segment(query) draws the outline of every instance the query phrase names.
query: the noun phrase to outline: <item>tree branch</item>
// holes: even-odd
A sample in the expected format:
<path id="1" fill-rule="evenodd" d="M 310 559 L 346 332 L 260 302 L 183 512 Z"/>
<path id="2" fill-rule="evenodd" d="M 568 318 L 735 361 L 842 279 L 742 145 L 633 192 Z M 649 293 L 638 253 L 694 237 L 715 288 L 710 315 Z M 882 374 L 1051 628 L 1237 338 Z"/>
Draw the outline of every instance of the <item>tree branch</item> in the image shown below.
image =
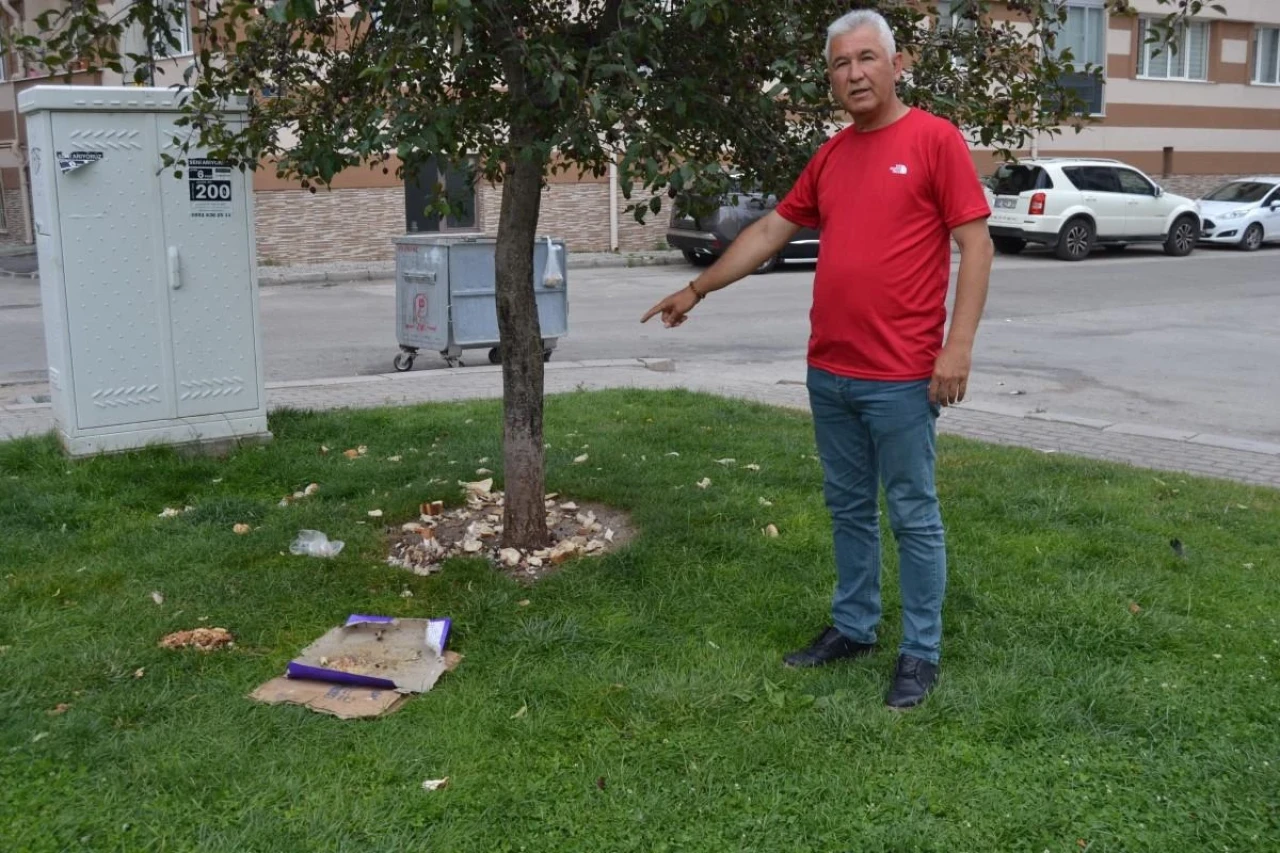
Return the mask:
<path id="1" fill-rule="evenodd" d="M 621 12 L 625 0 L 607 0 L 601 12 L 598 25 L 594 29 L 588 43 L 593 47 L 600 46 L 622 27 Z"/>

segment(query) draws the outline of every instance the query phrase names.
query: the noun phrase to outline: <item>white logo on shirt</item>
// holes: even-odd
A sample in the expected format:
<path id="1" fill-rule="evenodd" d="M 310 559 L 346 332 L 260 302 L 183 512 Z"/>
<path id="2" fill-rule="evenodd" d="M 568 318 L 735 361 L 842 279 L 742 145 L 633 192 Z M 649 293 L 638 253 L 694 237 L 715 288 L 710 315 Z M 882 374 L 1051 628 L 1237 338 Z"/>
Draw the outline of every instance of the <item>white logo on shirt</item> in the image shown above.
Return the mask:
<path id="1" fill-rule="evenodd" d="M 896 175 L 907 175 L 909 171 L 907 165 L 899 163 L 890 167 L 890 172 Z"/>

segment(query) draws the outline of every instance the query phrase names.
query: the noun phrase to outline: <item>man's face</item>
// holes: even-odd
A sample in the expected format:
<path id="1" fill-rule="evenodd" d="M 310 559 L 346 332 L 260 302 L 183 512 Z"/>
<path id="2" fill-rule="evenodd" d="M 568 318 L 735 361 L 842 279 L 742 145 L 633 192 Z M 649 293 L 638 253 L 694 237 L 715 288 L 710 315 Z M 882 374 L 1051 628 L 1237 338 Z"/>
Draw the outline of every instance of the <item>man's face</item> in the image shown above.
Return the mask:
<path id="1" fill-rule="evenodd" d="M 888 54 L 875 27 L 859 27 L 832 40 L 828 62 L 828 74 L 835 99 L 854 117 L 874 115 L 893 99 L 896 83 L 902 73 L 902 57 L 900 53 Z"/>

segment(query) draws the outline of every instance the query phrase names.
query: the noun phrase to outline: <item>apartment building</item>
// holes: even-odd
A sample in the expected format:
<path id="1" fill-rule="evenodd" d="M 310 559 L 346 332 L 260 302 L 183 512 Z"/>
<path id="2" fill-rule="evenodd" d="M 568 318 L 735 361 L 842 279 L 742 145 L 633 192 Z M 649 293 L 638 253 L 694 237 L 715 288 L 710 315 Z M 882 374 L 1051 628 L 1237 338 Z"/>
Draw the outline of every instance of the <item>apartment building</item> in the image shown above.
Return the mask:
<path id="1" fill-rule="evenodd" d="M 1041 137 L 1021 155 L 1110 157 L 1126 161 L 1151 174 L 1173 191 L 1197 194 L 1227 176 L 1257 173 L 1280 174 L 1280 0 L 1221 0 L 1227 14 L 1209 13 L 1194 19 L 1175 34 L 1177 52 L 1147 44 L 1148 27 L 1170 10 L 1153 0 L 1129 0 L 1135 15 L 1107 14 L 1103 0 L 1066 0 L 1067 21 L 1058 46 L 1070 48 L 1074 57 L 1106 68 L 1104 86 L 1082 85 L 1079 92 L 1090 108 L 1091 125 L 1078 134 L 1068 129 L 1059 135 Z M 975 151 L 975 161 L 983 171 L 990 169 L 991 156 Z"/>
<path id="2" fill-rule="evenodd" d="M 1262 172 L 1280 173 L 1280 0 L 1221 0 L 1228 14 L 1206 13 L 1178 31 L 1178 51 L 1161 51 L 1144 42 L 1150 22 L 1169 11 L 1154 0 L 1129 0 L 1136 15 L 1108 14 L 1103 0 L 1063 0 L 1068 16 L 1058 45 L 1071 48 L 1073 57 L 1105 67 L 1104 85 L 1081 78 L 1079 92 L 1089 106 L 1092 122 L 1083 132 L 1041 136 L 1022 156 L 1103 156 L 1126 160 L 1153 175 L 1172 191 L 1195 194 L 1228 176 Z M 421 192 L 380 169 L 351 169 L 338 176 L 331 190 L 313 194 L 263 168 L 254 175 L 259 260 L 266 265 L 348 260 L 390 260 L 392 238 L 408 230 L 496 234 L 501 190 L 482 184 L 476 188 L 467 211 L 455 220 L 423 219 L 405 201 Z M 541 231 L 568 239 L 572 251 L 641 251 L 664 246 L 665 213 L 641 225 L 623 211 L 627 203 L 611 179 L 558 175 L 552 179 L 544 195 Z M 0 244 L 31 242 L 25 130 L 16 111 L 17 92 L 41 83 L 57 83 L 7 56 L 0 58 Z M 43 10 L 64 0 L 0 0 L 0 17 L 8 27 L 27 25 Z M 177 79 L 193 58 L 189 32 L 176 52 L 157 61 L 159 86 Z M 122 77 L 108 73 L 77 73 L 71 82 L 81 85 L 120 85 Z M 940 25 L 948 25 L 963 0 L 934 0 L 940 11 Z M 446 167 L 425 179 L 459 186 L 461 176 Z M 972 155 L 982 174 L 995 168 L 992 154 L 978 149 Z M 1014 18 L 1008 10 L 995 3 L 993 18 Z"/>

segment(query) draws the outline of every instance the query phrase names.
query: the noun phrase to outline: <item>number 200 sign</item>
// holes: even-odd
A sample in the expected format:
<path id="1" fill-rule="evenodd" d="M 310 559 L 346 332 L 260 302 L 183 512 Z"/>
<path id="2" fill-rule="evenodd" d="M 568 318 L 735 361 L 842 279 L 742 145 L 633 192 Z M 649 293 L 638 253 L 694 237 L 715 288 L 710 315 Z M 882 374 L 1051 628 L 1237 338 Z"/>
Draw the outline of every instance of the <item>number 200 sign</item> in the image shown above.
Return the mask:
<path id="1" fill-rule="evenodd" d="M 230 181 L 212 180 L 192 180 L 190 184 L 190 201 L 229 201 L 232 197 L 232 185 Z"/>

